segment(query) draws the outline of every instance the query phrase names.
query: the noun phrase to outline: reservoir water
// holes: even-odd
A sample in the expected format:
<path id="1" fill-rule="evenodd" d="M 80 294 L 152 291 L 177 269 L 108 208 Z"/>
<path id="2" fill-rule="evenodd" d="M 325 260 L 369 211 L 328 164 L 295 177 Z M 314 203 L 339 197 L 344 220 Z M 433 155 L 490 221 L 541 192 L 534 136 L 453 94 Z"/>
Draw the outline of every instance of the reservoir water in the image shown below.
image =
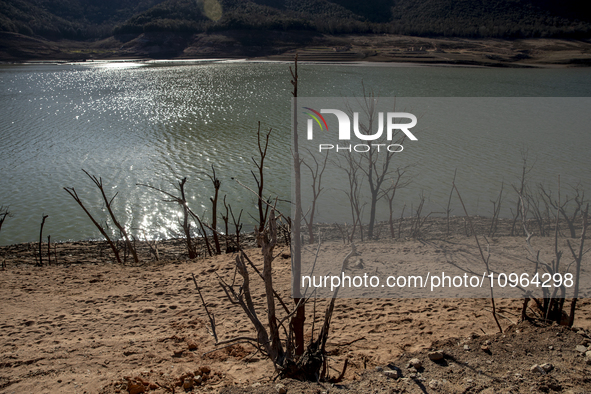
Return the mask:
<path id="1" fill-rule="evenodd" d="M 56 241 L 101 238 L 78 204 L 62 189 L 71 186 L 101 222 L 107 217 L 99 192 L 81 169 L 102 178 L 108 196 L 118 195 L 112 204 L 121 221 L 138 237 L 160 238 L 178 236 L 178 205 L 163 200 L 166 196 L 136 184 L 149 184 L 175 194 L 176 181 L 186 176 L 189 205 L 197 213 L 209 218 L 213 188 L 208 175 L 213 165 L 222 183 L 220 191 L 236 212 L 244 208 L 243 221 L 254 224 L 256 197 L 237 182 L 252 188 L 256 187 L 250 170 L 256 170 L 251 158 L 257 156 L 257 130 L 259 121 L 263 132 L 273 128 L 266 163 L 265 195 L 281 197 L 279 208 L 288 213 L 290 189 L 290 64 L 229 61 L 203 61 L 195 62 L 111 62 L 80 64 L 0 65 L 0 203 L 11 211 L 0 232 L 0 245 L 38 240 L 41 217 L 48 214 L 43 233 Z M 477 136 L 465 143 L 466 133 L 450 134 L 410 161 L 413 183 L 398 195 L 400 208 L 422 192 L 428 200 L 424 212 L 437 211 L 446 204 L 454 168 L 458 168 L 457 182 L 472 214 L 491 215 L 492 205 L 502 182 L 507 186 L 518 182 L 521 171 L 521 151 L 526 150 L 533 169 L 528 175 L 532 186 L 542 182 L 555 191 L 558 174 L 564 189 L 581 181 L 581 188 L 591 192 L 591 126 L 574 129 L 566 121 L 564 128 L 543 136 L 531 129 L 507 138 L 507 130 L 499 130 L 499 135 Z M 556 97 L 587 98 L 591 96 L 591 69 L 582 68 L 524 69 L 406 66 L 387 64 L 299 64 L 299 96 L 318 97 L 362 96 L 364 89 L 383 97 Z M 565 110 L 566 118 L 589 119 L 588 99 L 572 99 Z M 515 196 L 507 195 L 505 217 Z M 420 167 L 421 162 L 428 162 L 430 167 Z M 453 214 L 462 214 L 456 205 Z"/>

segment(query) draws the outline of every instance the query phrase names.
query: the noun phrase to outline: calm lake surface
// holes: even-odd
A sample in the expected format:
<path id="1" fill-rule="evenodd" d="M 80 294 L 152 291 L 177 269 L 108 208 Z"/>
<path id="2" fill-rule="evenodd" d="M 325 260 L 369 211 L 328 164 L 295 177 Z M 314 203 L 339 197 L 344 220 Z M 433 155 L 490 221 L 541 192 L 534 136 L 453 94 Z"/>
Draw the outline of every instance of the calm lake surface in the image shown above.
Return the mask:
<path id="1" fill-rule="evenodd" d="M 290 108 L 291 90 L 289 64 L 241 62 L 187 62 L 0 65 L 0 205 L 9 206 L 12 217 L 7 218 L 0 233 L 0 245 L 38 240 L 42 214 L 48 215 L 43 234 L 55 241 L 93 239 L 101 236 L 78 205 L 62 188 L 72 186 L 98 219 L 104 222 L 106 215 L 98 190 L 80 169 L 102 178 L 108 195 L 118 194 L 113 204 L 120 220 L 140 238 L 174 237 L 178 228 L 178 205 L 164 201 L 165 195 L 135 184 L 146 183 L 175 194 L 176 182 L 186 176 L 189 203 L 193 210 L 209 219 L 213 186 L 207 175 L 213 165 L 222 183 L 221 191 L 236 212 L 244 208 L 243 221 L 254 224 L 256 198 L 235 180 L 254 188 L 252 157 L 257 155 L 256 131 L 259 120 L 263 131 L 273 128 L 267 162 L 266 195 L 290 199 Z M 414 182 L 398 195 L 400 210 L 423 192 L 429 205 L 423 212 L 440 211 L 446 204 L 454 168 L 458 168 L 457 182 L 472 214 L 490 215 L 501 184 L 517 184 L 521 171 L 521 151 L 527 148 L 529 163 L 535 165 L 529 174 L 531 186 L 541 182 L 556 190 L 559 173 L 563 189 L 578 182 L 591 194 L 591 126 L 574 129 L 567 123 L 553 134 L 541 135 L 533 130 L 507 134 L 508 130 L 499 130 L 499 135 L 475 135 L 466 140 L 466 133 L 448 134 L 436 144 L 426 130 L 421 140 L 426 142 L 419 155 L 406 157 Z M 313 97 L 362 96 L 364 87 L 383 97 L 591 97 L 591 69 L 502 69 L 384 65 L 299 64 L 300 96 Z M 589 119 L 589 100 L 571 100 L 565 118 Z M 506 217 L 516 198 L 509 193 L 504 201 Z M 289 202 L 280 202 L 280 211 L 289 212 Z M 462 214 L 460 207 L 454 205 L 452 214 Z"/>

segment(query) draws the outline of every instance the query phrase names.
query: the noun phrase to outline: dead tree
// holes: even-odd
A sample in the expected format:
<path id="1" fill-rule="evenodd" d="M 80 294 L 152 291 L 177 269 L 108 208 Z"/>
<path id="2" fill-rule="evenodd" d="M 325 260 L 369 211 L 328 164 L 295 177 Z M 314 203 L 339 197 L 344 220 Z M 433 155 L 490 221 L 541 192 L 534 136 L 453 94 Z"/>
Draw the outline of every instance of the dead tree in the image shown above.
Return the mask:
<path id="1" fill-rule="evenodd" d="M 452 211 L 450 207 L 451 205 L 451 200 L 453 195 L 456 176 L 457 174 L 457 167 L 454 171 L 454 176 L 452 180 L 452 185 L 449 196 L 446 210 L 447 236 L 451 235 L 450 234 L 450 217 L 451 211 Z"/>
<path id="2" fill-rule="evenodd" d="M 226 195 L 224 195 L 223 202 L 225 210 L 225 215 L 221 214 L 222 219 L 224 223 L 225 235 L 225 249 L 226 253 L 229 253 L 230 248 L 229 241 L 229 208 L 226 202 Z"/>
<path id="3" fill-rule="evenodd" d="M 212 204 L 212 218 L 211 227 L 213 230 L 212 239 L 213 237 L 215 248 L 215 253 L 220 256 L 221 252 L 221 249 L 219 240 L 219 236 L 217 230 L 217 209 L 219 190 L 221 186 L 221 182 L 216 176 L 215 168 L 212 163 L 212 174 L 206 174 L 210 179 L 214 187 L 214 196 L 209 198 Z"/>
<path id="4" fill-rule="evenodd" d="M 470 226 L 471 231 L 474 237 L 482 260 L 485 266 L 487 275 L 488 277 L 490 274 L 490 269 L 489 265 L 490 253 L 487 253 L 487 256 L 485 257 L 477 235 L 474 229 L 472 221 L 470 217 L 464 204 L 458 189 L 454 181 L 453 186 L 458 196 L 458 198 L 462 206 L 468 222 Z M 490 289 L 490 297 L 493 317 L 496 323 L 500 333 L 504 331 L 503 330 L 499 322 L 496 313 L 496 308 L 493 287 L 491 284 Z"/>
<path id="5" fill-rule="evenodd" d="M 494 237 L 498 227 L 498 221 L 500 213 L 502 200 L 503 188 L 504 184 L 502 182 L 500 191 L 498 196 L 496 200 L 490 200 L 493 205 L 493 216 L 491 221 L 491 225 L 489 229 L 489 237 Z"/>
<path id="6" fill-rule="evenodd" d="M 574 295 L 571 304 L 568 324 L 570 328 L 573 326 L 575 314 L 576 306 L 579 295 L 579 287 L 581 267 L 582 258 L 585 253 L 584 248 L 584 243 L 588 226 L 589 203 L 588 202 L 584 211 L 583 210 L 582 228 L 580 241 L 579 248 L 576 253 L 574 249 L 571 245 L 570 240 L 567 240 L 567 243 L 570 250 L 576 265 L 575 270 Z"/>
<path id="7" fill-rule="evenodd" d="M 106 207 L 111 219 L 113 223 L 117 228 L 123 237 L 126 245 L 128 249 L 132 254 L 135 264 L 139 264 L 139 259 L 137 255 L 136 249 L 131 242 L 126 230 L 119 222 L 116 218 L 112 209 L 112 203 L 118 193 L 117 193 L 110 199 L 106 196 L 102 182 L 102 178 L 91 175 L 83 169 L 82 171 L 93 181 L 100 191 L 104 201 Z"/>
<path id="8" fill-rule="evenodd" d="M 526 214 L 528 211 L 523 209 L 522 205 L 526 199 L 522 198 L 525 194 L 526 182 L 526 175 L 532 170 L 533 166 L 529 167 L 527 165 L 527 158 L 528 154 L 526 150 L 521 150 L 522 162 L 522 170 L 519 187 L 512 185 L 518 196 L 516 204 L 516 210 L 513 216 L 513 220 L 510 235 L 513 236 L 515 235 L 516 226 L 520 216 Z M 527 219 L 525 217 L 521 216 L 522 221 Z"/>
<path id="9" fill-rule="evenodd" d="M 576 238 L 576 232 L 574 223 L 581 212 L 582 208 L 586 201 L 584 191 L 581 190 L 579 185 L 572 187 L 574 194 L 575 195 L 570 197 L 567 195 L 563 202 L 560 202 L 560 190 L 558 193 L 558 197 L 557 199 L 553 197 L 551 192 L 546 191 L 543 185 L 539 185 L 542 197 L 549 206 L 560 214 L 566 222 L 569 229 L 571 238 Z M 572 208 L 572 212 L 569 216 L 569 205 L 574 202 L 574 207 Z"/>
<path id="10" fill-rule="evenodd" d="M 325 312 L 324 323 L 317 338 L 312 337 L 309 344 L 303 348 L 300 356 L 298 353 L 293 324 L 288 323 L 300 308 L 308 301 L 303 297 L 291 310 L 275 290 L 273 283 L 273 263 L 275 259 L 274 249 L 277 244 L 278 235 L 277 222 L 274 209 L 272 208 L 265 228 L 262 233 L 255 227 L 255 234 L 263 256 L 263 269 L 261 273 L 242 250 L 236 257 L 236 270 L 243 283 L 227 283 L 223 278 L 219 277 L 219 283 L 229 300 L 234 304 L 239 306 L 253 325 L 256 333 L 254 337 L 242 336 L 223 341 L 219 341 L 213 313 L 208 310 L 205 300 L 201 297 L 202 302 L 205 308 L 217 346 L 246 342 L 254 346 L 273 362 L 276 373 L 281 377 L 285 377 L 317 381 L 323 378 L 322 370 L 325 365 L 327 356 L 325 347 L 328 339 L 331 321 L 338 290 L 337 288 Z M 267 316 L 262 317 L 255 307 L 251 286 L 252 279 L 248 270 L 253 269 L 264 284 L 264 297 L 266 301 L 263 314 Z M 344 260 L 341 269 L 342 271 L 347 261 L 354 252 L 354 245 L 351 251 Z M 195 284 L 200 294 L 200 290 L 195 280 Z"/>
<path id="11" fill-rule="evenodd" d="M 311 178 L 312 203 L 307 215 L 303 215 L 303 218 L 308 229 L 309 241 L 310 244 L 315 243 L 314 234 L 314 217 L 317 210 L 317 202 L 319 197 L 323 190 L 322 185 L 322 178 L 328 159 L 328 151 L 327 151 L 323 161 L 319 163 L 315 156 L 309 152 L 315 164 L 311 165 L 302 160 L 302 164 L 307 167 L 310 172 Z"/>
<path id="12" fill-rule="evenodd" d="M 413 238 L 418 238 L 422 236 L 422 230 L 423 226 L 427 220 L 434 212 L 431 212 L 425 216 L 421 216 L 424 206 L 426 199 L 422 191 L 419 195 L 419 203 L 415 211 L 415 216 L 413 217 L 411 216 L 411 221 L 410 236 Z M 411 207 L 411 214 L 412 216 L 412 205 Z"/>
<path id="13" fill-rule="evenodd" d="M 564 251 L 558 250 L 559 222 L 560 196 L 556 205 L 554 240 L 554 257 L 549 264 L 542 259 L 540 251 L 535 251 L 531 244 L 531 239 L 534 234 L 528 230 L 527 224 L 524 213 L 522 216 L 522 224 L 523 230 L 526 236 L 526 248 L 529 254 L 528 260 L 535 264 L 534 275 L 538 275 L 540 270 L 545 270 L 546 273 L 541 276 L 549 274 L 551 279 L 556 274 L 561 273 L 561 262 Z M 546 287 L 542 286 L 542 299 L 532 298 L 541 312 L 543 319 L 556 322 L 560 324 L 563 318 L 563 313 L 566 289 L 561 280 L 560 286 L 554 287 L 554 291 L 550 292 Z M 525 310 L 530 297 L 527 293 L 523 308 Z M 526 203 L 522 202 L 522 209 L 526 209 Z M 525 312 L 522 317 L 526 317 Z M 557 294 L 560 289 L 560 295 Z"/>
<path id="14" fill-rule="evenodd" d="M 251 173 L 257 185 L 258 195 L 260 197 L 257 201 L 259 217 L 259 232 L 264 228 L 268 213 L 268 205 L 263 203 L 262 199 L 264 191 L 264 164 L 269 144 L 269 140 L 272 130 L 271 128 L 263 137 L 261 134 L 260 125 L 260 121 L 258 122 L 257 137 L 257 143 L 259 155 L 258 161 L 254 158 L 251 158 L 258 170 L 258 178 L 252 170 Z M 262 138 L 264 138 L 264 143 L 262 142 Z"/>
<path id="15" fill-rule="evenodd" d="M 281 343 L 278 320 L 276 316 L 275 303 L 275 296 L 272 275 L 272 264 L 274 259 L 273 250 L 277 243 L 277 229 L 274 210 L 271 210 L 271 214 L 267 229 L 260 231 L 255 226 L 255 235 L 262 252 L 264 261 L 262 276 L 265 286 L 268 331 L 258 317 L 252 298 L 249 273 L 246 265 L 244 251 L 236 259 L 236 269 L 243 281 L 240 292 L 236 291 L 234 286 L 228 284 L 220 277 L 220 285 L 232 303 L 240 306 L 254 326 L 256 331 L 256 338 L 240 338 L 230 341 L 234 342 L 245 340 L 252 343 L 266 354 L 272 360 L 277 371 L 281 371 L 286 361 L 285 351 Z M 229 342 L 218 342 L 218 345 L 224 344 Z"/>
<path id="16" fill-rule="evenodd" d="M 540 236 L 546 236 L 550 234 L 550 228 L 546 222 L 550 223 L 550 208 L 549 204 L 545 201 L 543 195 L 541 191 L 539 191 L 537 196 L 529 192 L 526 195 L 528 204 L 531 210 L 533 217 L 538 225 Z M 545 218 L 544 215 L 544 210 L 542 206 L 541 207 L 541 202 L 543 202 L 545 207 Z"/>
<path id="17" fill-rule="evenodd" d="M 150 241 L 146 235 L 145 231 L 142 230 L 144 236 L 145 242 L 149 248 L 151 254 L 154 255 L 155 260 L 158 261 L 160 260 L 157 242 L 156 240 Z"/>
<path id="18" fill-rule="evenodd" d="M 338 166 L 346 173 L 348 182 L 348 190 L 343 191 L 348 198 L 350 207 L 352 220 L 352 227 L 351 232 L 349 235 L 349 242 L 352 242 L 356 234 L 357 228 L 359 228 L 360 238 L 362 242 L 364 239 L 362 220 L 364 208 L 366 204 L 362 202 L 361 190 L 364 178 L 361 173 L 361 165 L 359 159 L 353 155 L 347 155 L 344 159 L 345 163 L 339 162 Z"/>
<path id="19" fill-rule="evenodd" d="M 183 211 L 183 219 L 181 226 L 185 235 L 185 240 L 188 254 L 190 259 L 194 259 L 198 256 L 196 246 L 192 239 L 190 217 L 192 217 L 197 221 L 200 226 L 202 235 L 209 255 L 213 255 L 205 227 L 199 216 L 194 213 L 189 207 L 185 195 L 185 186 L 187 178 L 186 177 L 178 182 L 178 189 L 180 196 L 176 196 L 159 188 L 145 184 L 136 184 L 139 186 L 144 186 L 162 193 L 171 198 L 168 200 L 163 200 L 167 202 L 175 202 L 181 206 Z"/>
<path id="20" fill-rule="evenodd" d="M 305 345 L 304 335 L 305 315 L 305 304 L 299 290 L 299 279 L 301 275 L 301 234 L 302 214 L 301 191 L 301 159 L 299 155 L 299 150 L 298 127 L 297 116 L 293 116 L 293 151 L 294 181 L 295 185 L 294 196 L 294 216 L 292 228 L 291 258 L 292 264 L 292 290 L 296 309 L 290 324 L 293 329 L 293 333 L 295 340 L 295 354 L 300 357 L 303 353 Z M 293 113 L 296 114 L 298 110 L 298 56 L 296 52 L 294 66 L 293 70 L 290 66 L 290 71 L 292 78 L 291 83 L 293 87 L 292 95 Z"/>
<path id="21" fill-rule="evenodd" d="M 47 243 L 48 261 L 48 265 L 51 265 L 51 240 L 50 235 L 48 235 L 47 239 Z"/>
<path id="22" fill-rule="evenodd" d="M 38 243 L 39 253 L 39 259 L 38 266 L 43 266 L 42 252 L 42 248 L 43 236 L 42 238 L 44 223 L 45 225 L 45 221 L 48 216 L 49 215 L 42 215 L 42 221 L 40 226 L 39 245 Z"/>
<path id="23" fill-rule="evenodd" d="M 183 212 L 183 221 L 182 226 L 185 237 L 189 259 L 193 259 L 197 257 L 197 253 L 192 241 L 191 226 L 189 220 L 189 212 L 186 199 L 184 187 L 187 179 L 185 176 L 179 183 L 179 190 L 181 194 L 181 201 L 178 203 L 182 206 Z"/>
<path id="24" fill-rule="evenodd" d="M 113 252 L 117 263 L 122 264 L 119 254 L 119 250 L 109 236 L 101 224 L 96 220 L 94 218 L 84 205 L 74 188 L 63 187 L 63 189 L 77 202 L 102 235 L 107 241 Z"/>
<path id="25" fill-rule="evenodd" d="M 4 207 L 3 205 L 1 206 L 0 207 L 0 232 L 2 228 L 2 226 L 6 218 L 11 216 L 11 215 L 8 209 L 10 208 L 8 207 Z"/>
<path id="26" fill-rule="evenodd" d="M 171 200 L 163 200 L 169 202 L 175 202 L 179 204 L 182 208 L 183 212 L 183 220 L 181 224 L 182 229 L 185 236 L 185 241 L 189 258 L 189 259 L 193 259 L 197 257 L 197 252 L 192 240 L 191 227 L 189 220 L 189 210 L 186 199 L 185 194 L 185 186 L 187 179 L 185 176 L 182 180 L 178 181 L 178 190 L 180 194 L 180 197 L 175 196 L 161 189 L 145 184 L 137 184 L 138 186 L 142 186 L 147 187 L 165 194 L 171 198 Z"/>
<path id="27" fill-rule="evenodd" d="M 360 154 L 360 159 L 357 163 L 364 174 L 366 178 L 370 193 L 369 216 L 367 235 L 370 239 L 374 237 L 374 231 L 376 216 L 377 204 L 379 200 L 385 196 L 383 185 L 386 180 L 390 178 L 391 166 L 396 151 L 388 150 L 379 152 L 369 148 L 369 150 Z M 364 88 L 364 96 L 361 103 L 363 110 L 367 119 L 367 123 L 357 122 L 353 121 L 354 127 L 359 127 L 359 133 L 367 135 L 373 133 L 376 115 L 376 104 L 377 100 L 373 92 L 366 93 Z M 394 142 L 395 145 L 404 142 L 406 135 L 403 135 L 398 141 Z"/>
<path id="28" fill-rule="evenodd" d="M 383 191 L 385 197 L 388 203 L 389 214 L 388 223 L 390 231 L 390 236 L 392 239 L 396 238 L 395 234 L 394 223 L 394 200 L 396 193 L 399 189 L 407 186 L 411 183 L 411 179 L 404 180 L 403 178 L 405 174 L 408 167 L 398 168 L 397 167 L 395 179 L 393 176 L 391 181 L 392 183 L 390 187 Z"/>
<path id="29" fill-rule="evenodd" d="M 231 205 L 226 203 L 226 197 L 225 195 L 223 201 L 226 212 L 226 214 L 222 216 L 225 226 L 225 231 L 226 253 L 237 251 L 241 250 L 240 241 L 240 233 L 242 228 L 242 224 L 240 221 L 243 210 L 241 209 L 237 219 L 232 210 Z M 231 247 L 229 244 L 230 240 L 229 227 L 229 218 L 231 215 L 235 233 L 235 247 Z"/>

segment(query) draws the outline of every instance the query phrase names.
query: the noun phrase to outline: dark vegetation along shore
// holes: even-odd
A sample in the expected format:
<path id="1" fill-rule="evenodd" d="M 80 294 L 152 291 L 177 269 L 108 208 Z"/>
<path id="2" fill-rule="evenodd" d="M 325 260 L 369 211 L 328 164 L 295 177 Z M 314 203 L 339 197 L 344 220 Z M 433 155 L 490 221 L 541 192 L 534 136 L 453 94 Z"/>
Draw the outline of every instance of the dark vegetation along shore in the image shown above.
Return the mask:
<path id="1" fill-rule="evenodd" d="M 0 0 L 0 61 L 50 60 L 85 61 L 99 59 L 136 58 L 254 58 L 291 61 L 296 50 L 300 52 L 300 61 L 365 61 L 502 66 L 555 65 L 587 65 L 591 60 L 591 13 L 574 1 L 532 1 L 528 0 L 484 2 L 440 0 L 382 0 L 369 3 L 346 0 L 218 0 L 156 0 L 105 2 L 90 0 L 39 1 L 27 0 Z"/>

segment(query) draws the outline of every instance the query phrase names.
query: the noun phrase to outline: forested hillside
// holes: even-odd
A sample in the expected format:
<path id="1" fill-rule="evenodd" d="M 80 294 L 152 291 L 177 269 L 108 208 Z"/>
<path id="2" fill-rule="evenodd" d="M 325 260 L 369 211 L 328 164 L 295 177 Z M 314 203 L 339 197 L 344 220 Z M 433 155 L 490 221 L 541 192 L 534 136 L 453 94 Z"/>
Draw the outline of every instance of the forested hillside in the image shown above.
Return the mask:
<path id="1" fill-rule="evenodd" d="M 195 33 L 241 29 L 298 31 L 302 30 L 335 34 L 364 33 L 386 33 L 427 36 L 518 38 L 523 37 L 591 38 L 591 14 L 580 1 L 570 0 L 379 0 L 368 2 L 353 0 L 58 0 L 0 0 L 0 31 L 10 32 L 53 39 L 65 38 L 74 39 L 104 38 L 113 34 L 135 34 L 160 31 L 182 33 Z"/>
<path id="2" fill-rule="evenodd" d="M 101 38 L 111 35 L 114 26 L 127 20 L 134 15 L 142 12 L 158 4 L 164 0 L 0 0 L 0 31 L 12 32 L 32 36 L 39 36 L 51 39 L 58 39 L 62 38 L 75 39 Z"/>

